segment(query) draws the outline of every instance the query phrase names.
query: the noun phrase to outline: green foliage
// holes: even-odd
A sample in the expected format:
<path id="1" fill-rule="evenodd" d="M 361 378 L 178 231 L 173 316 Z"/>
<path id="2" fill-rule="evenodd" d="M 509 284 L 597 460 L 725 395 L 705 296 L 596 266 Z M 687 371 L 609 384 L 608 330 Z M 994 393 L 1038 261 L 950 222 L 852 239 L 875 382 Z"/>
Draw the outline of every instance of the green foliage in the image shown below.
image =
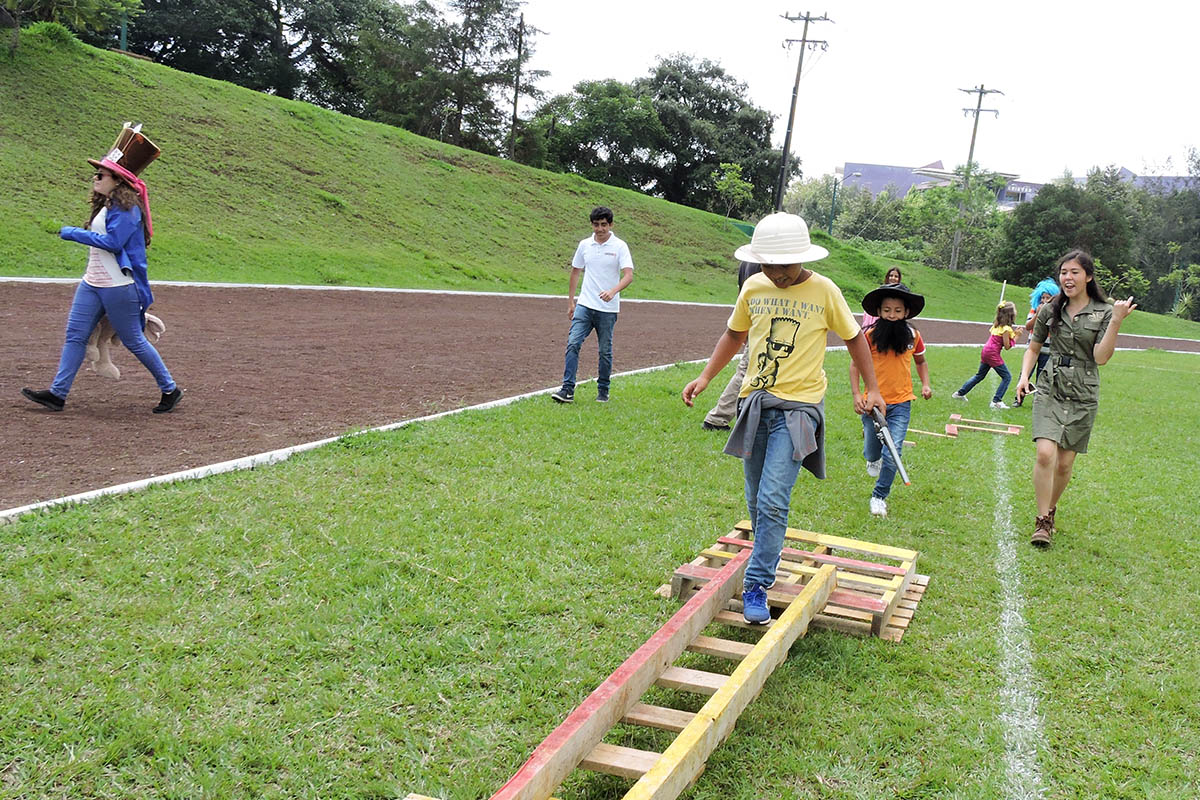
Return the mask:
<path id="1" fill-rule="evenodd" d="M 721 162 L 714 183 L 718 197 L 726 204 L 725 216 L 729 217 L 733 210 L 752 200 L 753 185 L 742 178 L 742 169 L 740 165 L 726 162 Z"/>
<path id="2" fill-rule="evenodd" d="M 679 55 L 660 59 L 647 76 L 628 84 L 613 80 L 580 82 L 571 94 L 555 97 L 540 108 L 532 122 L 544 144 L 544 153 L 534 155 L 533 165 L 569 170 L 603 182 L 644 191 L 674 202 L 718 212 L 728 206 L 715 184 L 721 163 L 737 164 L 741 170 L 741 178 L 753 186 L 748 208 L 752 214 L 767 211 L 778 174 L 780 153 L 771 147 L 772 116 L 744 100 L 746 87 L 713 62 Z"/>
<path id="3" fill-rule="evenodd" d="M 101 31 L 111 27 L 123 17 L 135 18 L 142 10 L 142 0 L 1 0 L 0 5 L 16 26 L 37 22 L 61 23 L 77 31 Z"/>
<path id="4" fill-rule="evenodd" d="M 1130 262 L 1132 235 L 1127 217 L 1102 194 L 1071 185 L 1049 184 L 1040 191 L 1033 201 L 1019 205 L 1011 214 L 1005 227 L 1003 240 L 997 252 L 992 272 L 993 277 L 1021 284 L 1032 284 L 1045 274 L 1059 256 L 1074 248 L 1084 249 L 1100 260 L 1113 265 L 1122 273 Z"/>

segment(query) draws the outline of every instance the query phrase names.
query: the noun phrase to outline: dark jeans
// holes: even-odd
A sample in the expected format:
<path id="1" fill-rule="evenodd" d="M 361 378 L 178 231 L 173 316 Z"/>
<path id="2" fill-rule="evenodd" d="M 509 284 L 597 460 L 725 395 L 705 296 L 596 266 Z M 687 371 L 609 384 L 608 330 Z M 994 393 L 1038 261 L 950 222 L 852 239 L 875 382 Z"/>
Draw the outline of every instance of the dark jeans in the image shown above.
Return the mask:
<path id="1" fill-rule="evenodd" d="M 566 350 L 562 388 L 569 393 L 573 393 L 578 366 L 580 346 L 594 328 L 597 335 L 599 353 L 598 376 L 597 384 L 599 393 L 608 393 L 612 366 L 612 335 L 618 313 L 597 311 L 578 303 L 573 314 Z"/>
<path id="2" fill-rule="evenodd" d="M 993 402 L 1001 402 L 1011 380 L 1011 373 L 1005 364 L 994 366 L 981 362 L 977 373 L 965 382 L 957 392 L 961 395 L 965 395 L 986 376 L 989 370 L 995 370 L 1001 380 L 998 388 L 993 398 Z"/>

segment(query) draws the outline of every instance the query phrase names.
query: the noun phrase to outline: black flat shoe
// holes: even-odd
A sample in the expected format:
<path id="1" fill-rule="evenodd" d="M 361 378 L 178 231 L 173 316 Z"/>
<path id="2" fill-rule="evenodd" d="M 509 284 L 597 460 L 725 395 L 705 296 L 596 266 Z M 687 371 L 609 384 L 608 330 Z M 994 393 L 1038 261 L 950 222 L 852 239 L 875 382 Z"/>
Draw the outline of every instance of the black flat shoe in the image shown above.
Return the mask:
<path id="1" fill-rule="evenodd" d="M 176 389 L 169 393 L 163 393 L 159 404 L 152 409 L 152 413 L 159 414 L 172 412 L 181 400 L 183 392 L 178 386 Z"/>
<path id="2" fill-rule="evenodd" d="M 47 390 L 32 390 L 28 388 L 22 388 L 22 395 L 34 402 L 39 404 L 53 412 L 61 412 L 64 408 L 66 401 Z"/>

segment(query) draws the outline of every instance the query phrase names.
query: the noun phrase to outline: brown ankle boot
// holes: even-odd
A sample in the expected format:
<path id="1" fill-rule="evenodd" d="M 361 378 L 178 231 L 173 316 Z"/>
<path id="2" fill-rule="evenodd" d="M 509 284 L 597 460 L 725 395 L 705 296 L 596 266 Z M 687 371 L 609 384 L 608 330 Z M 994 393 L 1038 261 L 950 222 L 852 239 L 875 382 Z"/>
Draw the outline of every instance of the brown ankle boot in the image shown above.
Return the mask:
<path id="1" fill-rule="evenodd" d="M 1050 546 L 1053 529 L 1051 519 L 1051 514 L 1041 516 L 1037 516 L 1035 522 L 1035 530 L 1031 537 L 1031 544 L 1038 547 L 1045 548 Z"/>
<path id="2" fill-rule="evenodd" d="M 1047 515 L 1049 519 L 1049 523 L 1052 533 L 1058 533 L 1055 523 L 1056 506 L 1052 506 Z"/>

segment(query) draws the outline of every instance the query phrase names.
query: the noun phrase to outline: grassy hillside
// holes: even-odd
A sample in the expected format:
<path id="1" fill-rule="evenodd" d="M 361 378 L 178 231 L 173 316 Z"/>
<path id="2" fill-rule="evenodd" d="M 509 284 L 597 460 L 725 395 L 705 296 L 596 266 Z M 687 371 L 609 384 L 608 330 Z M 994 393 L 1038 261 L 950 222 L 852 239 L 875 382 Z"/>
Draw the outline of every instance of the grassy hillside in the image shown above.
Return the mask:
<path id="1" fill-rule="evenodd" d="M 363 121 L 82 45 L 56 27 L 41 26 L 25 33 L 14 56 L 0 59 L 0 159 L 5 191 L 0 192 L 0 275 L 76 276 L 83 267 L 82 253 L 53 237 L 62 224 L 81 224 L 91 171 L 84 159 L 101 156 L 124 120 L 139 120 L 165 153 L 145 174 L 151 189 L 157 235 L 151 253 L 152 277 L 163 279 L 467 289 L 564 293 L 566 266 L 578 240 L 589 233 L 586 211 L 600 203 L 616 211 L 616 232 L 630 243 L 638 271 L 626 297 L 730 302 L 734 293 L 734 249 L 747 239 L 718 216 L 579 178 L 535 169 L 453 147 L 388 126 Z M 928 297 L 927 316 L 988 319 L 1000 287 L 986 278 L 905 265 L 906 280 Z M 889 262 L 817 234 L 815 238 L 834 252 L 818 269 L 838 282 L 853 305 L 883 277 Z M 1200 325 L 1161 318 L 1132 319 L 1126 331 L 1200 337 Z M 1028 292 L 1014 288 L 1009 295 L 1020 302 Z"/>

